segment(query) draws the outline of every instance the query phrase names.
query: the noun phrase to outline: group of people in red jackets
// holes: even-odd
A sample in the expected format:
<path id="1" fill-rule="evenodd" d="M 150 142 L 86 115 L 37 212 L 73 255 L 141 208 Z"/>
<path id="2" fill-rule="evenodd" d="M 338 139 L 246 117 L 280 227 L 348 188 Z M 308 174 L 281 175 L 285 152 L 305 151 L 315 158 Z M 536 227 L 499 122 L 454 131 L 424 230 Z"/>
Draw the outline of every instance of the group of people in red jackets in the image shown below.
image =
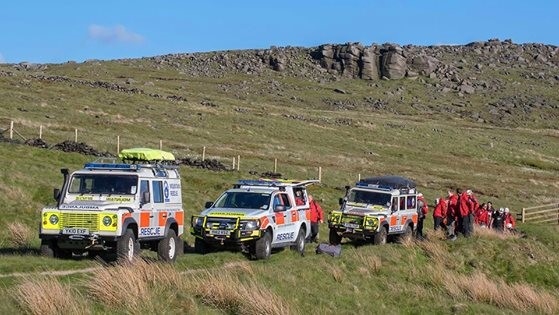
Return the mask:
<path id="1" fill-rule="evenodd" d="M 459 187 L 455 193 L 448 191 L 448 198 L 437 198 L 435 207 L 433 212 L 434 226 L 435 231 L 441 228 L 446 230 L 447 234 L 450 239 L 455 239 L 458 232 L 468 238 L 473 232 L 474 225 L 478 225 L 479 227 L 493 229 L 500 232 L 511 232 L 515 230 L 516 224 L 515 219 L 508 208 L 499 208 L 497 211 L 490 202 L 480 204 L 473 192 L 469 189 L 463 192 Z"/>

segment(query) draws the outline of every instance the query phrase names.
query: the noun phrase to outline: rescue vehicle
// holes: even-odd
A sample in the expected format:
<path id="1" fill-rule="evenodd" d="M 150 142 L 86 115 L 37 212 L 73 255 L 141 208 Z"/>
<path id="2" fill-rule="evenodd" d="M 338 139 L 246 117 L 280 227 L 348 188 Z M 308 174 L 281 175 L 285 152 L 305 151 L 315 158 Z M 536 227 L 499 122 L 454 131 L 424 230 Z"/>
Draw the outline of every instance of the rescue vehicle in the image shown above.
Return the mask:
<path id="1" fill-rule="evenodd" d="M 310 209 L 306 188 L 310 184 L 317 183 L 318 180 L 295 181 L 289 180 L 239 180 L 232 189 L 227 190 L 214 202 L 207 202 L 203 211 L 198 215 L 192 216 L 191 233 L 195 238 L 195 251 L 203 254 L 208 252 L 211 248 L 229 246 L 239 247 L 253 259 L 266 259 L 270 257 L 273 248 L 289 247 L 302 254 L 305 248 L 305 241 L 310 235 Z"/>
<path id="2" fill-rule="evenodd" d="M 169 262 L 175 261 L 177 255 L 183 251 L 181 236 L 184 230 L 184 216 L 181 193 L 181 180 L 177 165 L 172 165 L 175 159 L 172 153 L 153 149 L 137 148 L 124 150 L 119 154 L 120 162 L 117 158 L 99 160 L 85 164 L 83 168 L 70 174 L 67 168 L 60 170 L 64 177 L 62 189 L 54 189 L 54 197 L 58 204 L 42 208 L 39 236 L 41 240 L 41 253 L 46 256 L 64 258 L 70 258 L 74 254 L 81 255 L 101 252 L 115 254 L 118 260 L 129 261 L 139 253 L 140 248 L 150 249 L 157 252 L 160 259 Z"/>
<path id="3" fill-rule="evenodd" d="M 339 244 L 344 237 L 353 240 L 360 240 L 371 241 L 375 244 L 383 244 L 387 242 L 388 237 L 393 237 L 400 242 L 411 239 L 418 223 L 417 202 L 417 192 L 415 183 L 408 178 L 397 176 L 378 176 L 364 179 L 356 183 L 355 187 L 346 186 L 346 196 L 339 199 L 340 209 L 331 213 L 328 220 L 329 230 L 329 241 L 333 244 Z"/>

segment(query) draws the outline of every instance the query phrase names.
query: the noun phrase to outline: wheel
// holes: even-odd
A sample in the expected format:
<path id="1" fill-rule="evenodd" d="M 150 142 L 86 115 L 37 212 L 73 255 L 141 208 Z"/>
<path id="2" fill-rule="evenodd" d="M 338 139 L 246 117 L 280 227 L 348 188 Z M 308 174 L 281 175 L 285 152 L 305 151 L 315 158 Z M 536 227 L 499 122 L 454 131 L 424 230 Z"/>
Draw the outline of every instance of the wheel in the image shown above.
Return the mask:
<path id="1" fill-rule="evenodd" d="M 342 238 L 343 237 L 339 235 L 336 230 L 331 228 L 329 232 L 329 243 L 333 245 L 337 245 L 341 243 Z"/>
<path id="2" fill-rule="evenodd" d="M 292 250 L 296 251 L 302 255 L 304 254 L 305 246 L 305 236 L 306 230 L 302 227 L 301 227 L 295 241 L 295 245 L 292 245 L 291 248 Z"/>
<path id="3" fill-rule="evenodd" d="M 40 255 L 43 256 L 52 258 L 55 257 L 55 252 L 54 243 L 49 241 L 45 241 L 43 240 L 41 241 L 40 250 Z"/>
<path id="4" fill-rule="evenodd" d="M 385 227 L 381 227 L 379 231 L 374 235 L 373 243 L 376 245 L 379 245 L 386 244 L 387 240 L 387 231 Z"/>
<path id="5" fill-rule="evenodd" d="M 262 237 L 255 242 L 254 247 L 254 255 L 256 259 L 267 259 L 270 257 L 271 253 L 271 236 L 270 234 L 267 230 Z"/>
<path id="6" fill-rule="evenodd" d="M 199 238 L 195 238 L 195 242 L 194 247 L 195 252 L 202 255 L 207 254 L 210 250 L 209 246 L 204 240 Z"/>
<path id="7" fill-rule="evenodd" d="M 409 242 L 411 239 L 413 235 L 413 231 L 410 225 L 407 225 L 403 234 L 398 235 L 396 240 L 397 240 L 398 243 L 402 243 Z"/>
<path id="8" fill-rule="evenodd" d="M 179 242 L 177 238 L 176 234 L 174 230 L 170 229 L 168 232 L 166 237 L 158 242 L 158 249 L 157 247 L 158 258 L 166 262 L 174 262 L 176 259 L 178 248 Z"/>
<path id="9" fill-rule="evenodd" d="M 117 260 L 123 262 L 132 262 L 135 256 L 139 255 L 139 245 L 132 230 L 133 229 L 127 229 L 125 233 L 118 239 L 117 244 L 116 252 L 117 256 Z"/>

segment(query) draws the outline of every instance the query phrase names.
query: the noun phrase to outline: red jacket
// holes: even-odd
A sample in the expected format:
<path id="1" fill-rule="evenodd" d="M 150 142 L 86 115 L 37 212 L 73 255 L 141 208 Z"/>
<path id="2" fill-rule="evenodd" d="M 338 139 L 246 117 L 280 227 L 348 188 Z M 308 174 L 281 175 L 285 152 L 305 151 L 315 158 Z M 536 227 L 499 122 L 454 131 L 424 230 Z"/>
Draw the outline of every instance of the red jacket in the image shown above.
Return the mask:
<path id="1" fill-rule="evenodd" d="M 482 225 L 489 226 L 489 222 L 490 218 L 489 213 L 486 209 L 479 207 L 475 214 L 475 223 Z"/>
<path id="2" fill-rule="evenodd" d="M 439 200 L 437 204 L 434 209 L 433 216 L 435 217 L 439 217 L 443 218 L 446 217 L 448 204 L 448 201 L 443 198 L 439 198 Z"/>
<path id="3" fill-rule="evenodd" d="M 426 215 L 428 212 L 428 205 L 423 196 L 417 198 L 418 200 L 418 205 L 420 200 L 423 204 L 422 208 L 417 210 L 420 210 L 423 215 Z"/>
<path id="4" fill-rule="evenodd" d="M 323 220 L 323 211 L 320 205 L 313 199 L 309 204 L 310 206 L 311 218 L 311 222 L 315 223 L 320 221 Z"/>
<path id="5" fill-rule="evenodd" d="M 511 228 L 510 226 L 509 229 L 514 229 L 515 227 L 515 220 L 513 216 L 509 213 L 506 213 L 505 215 L 504 224 L 505 228 L 507 228 L 507 224 L 511 224 Z"/>
<path id="6" fill-rule="evenodd" d="M 448 203 L 447 214 L 449 217 L 456 217 L 459 213 L 458 196 L 455 194 L 451 194 L 448 199 Z"/>

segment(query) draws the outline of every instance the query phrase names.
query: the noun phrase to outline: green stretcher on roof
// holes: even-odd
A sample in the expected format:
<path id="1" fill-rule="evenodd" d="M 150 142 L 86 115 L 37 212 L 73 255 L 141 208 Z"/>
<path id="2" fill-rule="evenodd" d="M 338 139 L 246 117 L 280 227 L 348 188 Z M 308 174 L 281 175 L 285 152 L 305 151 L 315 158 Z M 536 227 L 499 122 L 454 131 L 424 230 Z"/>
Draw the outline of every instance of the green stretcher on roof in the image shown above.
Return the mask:
<path id="1" fill-rule="evenodd" d="M 123 149 L 119 154 L 119 158 L 123 160 L 140 161 L 173 161 L 176 159 L 172 153 L 161 150 L 146 148 L 133 148 L 131 149 Z"/>

